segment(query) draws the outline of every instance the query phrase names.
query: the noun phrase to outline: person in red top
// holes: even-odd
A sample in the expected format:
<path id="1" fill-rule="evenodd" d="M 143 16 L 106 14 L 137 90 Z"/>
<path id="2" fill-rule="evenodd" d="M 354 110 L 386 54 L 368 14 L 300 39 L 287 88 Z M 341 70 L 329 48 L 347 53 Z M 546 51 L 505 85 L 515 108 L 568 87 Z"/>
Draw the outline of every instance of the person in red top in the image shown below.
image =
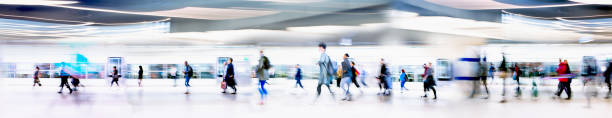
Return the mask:
<path id="1" fill-rule="evenodd" d="M 558 89 L 556 93 L 554 94 L 556 95 L 560 98 L 562 91 L 563 93 L 564 89 L 568 97 L 566 98 L 567 100 L 571 99 L 571 87 L 570 85 L 571 81 L 569 77 L 563 77 L 566 76 L 570 75 L 569 66 L 566 59 L 562 63 L 561 60 L 558 68 L 556 71 L 560 77 L 558 80 L 559 80 Z"/>

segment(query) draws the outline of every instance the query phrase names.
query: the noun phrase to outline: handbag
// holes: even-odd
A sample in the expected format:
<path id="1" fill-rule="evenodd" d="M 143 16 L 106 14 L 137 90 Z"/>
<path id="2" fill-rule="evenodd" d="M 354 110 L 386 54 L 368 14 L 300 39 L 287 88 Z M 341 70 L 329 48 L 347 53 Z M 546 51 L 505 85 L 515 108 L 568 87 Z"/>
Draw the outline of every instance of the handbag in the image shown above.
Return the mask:
<path id="1" fill-rule="evenodd" d="M 227 84 L 224 80 L 222 83 L 221 81 L 221 89 L 226 89 L 227 88 Z"/>

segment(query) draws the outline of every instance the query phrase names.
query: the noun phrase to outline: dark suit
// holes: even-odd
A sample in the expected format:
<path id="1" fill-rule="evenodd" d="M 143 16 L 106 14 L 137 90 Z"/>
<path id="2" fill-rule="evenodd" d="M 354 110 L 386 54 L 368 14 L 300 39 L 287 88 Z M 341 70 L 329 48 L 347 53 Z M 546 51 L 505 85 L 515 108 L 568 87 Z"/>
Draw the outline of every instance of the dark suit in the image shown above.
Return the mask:
<path id="1" fill-rule="evenodd" d="M 235 87 L 237 83 L 236 82 L 234 78 L 235 77 L 234 68 L 233 64 L 231 63 L 230 62 L 227 66 L 226 74 L 224 78 L 225 83 L 226 81 L 227 86 L 231 87 L 232 89 L 236 90 L 236 87 Z"/>

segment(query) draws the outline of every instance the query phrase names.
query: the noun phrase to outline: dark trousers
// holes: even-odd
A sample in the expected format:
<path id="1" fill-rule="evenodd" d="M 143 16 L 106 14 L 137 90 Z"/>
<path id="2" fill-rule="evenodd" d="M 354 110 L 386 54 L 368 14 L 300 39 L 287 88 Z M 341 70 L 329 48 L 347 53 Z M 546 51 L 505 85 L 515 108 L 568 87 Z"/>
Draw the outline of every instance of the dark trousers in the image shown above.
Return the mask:
<path id="1" fill-rule="evenodd" d="M 296 79 L 296 87 L 299 86 L 301 88 L 303 88 L 303 86 L 301 82 L 301 79 Z"/>
<path id="2" fill-rule="evenodd" d="M 41 85 L 40 80 L 37 76 L 34 80 L 34 82 L 33 86 L 37 85 L 37 83 L 40 87 Z"/>
<path id="3" fill-rule="evenodd" d="M 484 86 L 486 94 L 489 95 L 489 92 L 487 84 L 487 76 L 481 76 L 480 79 L 482 82 Z"/>
<path id="4" fill-rule="evenodd" d="M 571 89 L 570 82 L 559 82 L 558 87 L 558 89 L 556 93 L 557 97 L 558 95 L 559 97 L 564 90 L 567 95 L 569 99 L 570 97 L 571 99 L 571 93 L 572 93 Z"/>
<path id="5" fill-rule="evenodd" d="M 113 84 L 114 83 L 118 86 L 119 86 L 118 82 L 118 78 L 113 78 L 113 80 L 111 82 L 111 88 Z"/>
<path id="6" fill-rule="evenodd" d="M 356 79 L 356 76 L 355 76 L 351 77 L 352 84 L 353 82 L 357 88 L 361 88 L 360 87 Z"/>
<path id="7" fill-rule="evenodd" d="M 321 92 L 321 89 L 322 85 L 328 86 L 327 87 L 330 93 L 332 93 L 333 96 L 333 93 L 330 87 L 330 85 L 323 81 L 327 81 L 330 79 L 321 79 L 323 80 L 319 80 L 317 87 L 317 96 L 320 96 Z"/>
<path id="8" fill-rule="evenodd" d="M 336 83 L 337 87 L 340 87 L 341 82 L 341 78 L 339 77 L 337 78 L 336 79 Z"/>
<path id="9" fill-rule="evenodd" d="M 434 94 L 434 98 L 437 98 L 437 93 L 435 87 L 432 85 L 425 85 L 424 88 L 424 92 L 427 93 L 427 91 L 432 90 L 433 94 Z"/>
<path id="10" fill-rule="evenodd" d="M 424 83 L 424 92 L 427 93 L 427 91 L 432 90 L 434 94 L 434 98 L 437 98 L 437 94 L 436 90 L 434 86 L 436 85 L 435 82 L 436 81 L 432 79 L 434 78 L 430 76 L 427 78 L 426 79 Z"/>
<path id="11" fill-rule="evenodd" d="M 605 78 L 605 82 L 608 88 L 608 94 L 609 96 L 612 92 L 612 88 L 611 84 L 610 79 L 611 78 L 607 77 Z"/>
<path id="12" fill-rule="evenodd" d="M 67 89 L 71 92 L 72 92 L 72 90 L 68 83 L 68 77 L 61 77 L 61 82 L 59 88 L 60 86 L 60 93 L 62 91 L 64 86 L 66 86 Z"/>

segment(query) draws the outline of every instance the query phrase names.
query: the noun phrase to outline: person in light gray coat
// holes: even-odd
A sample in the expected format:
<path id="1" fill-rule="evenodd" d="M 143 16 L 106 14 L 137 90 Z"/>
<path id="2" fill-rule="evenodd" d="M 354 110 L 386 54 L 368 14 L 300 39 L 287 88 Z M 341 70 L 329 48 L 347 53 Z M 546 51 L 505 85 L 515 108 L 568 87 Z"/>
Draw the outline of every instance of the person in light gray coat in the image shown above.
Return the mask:
<path id="1" fill-rule="evenodd" d="M 331 94 L 333 95 L 333 93 L 330 87 L 329 79 L 332 77 L 333 77 L 333 70 L 331 66 L 331 60 L 325 51 L 326 51 L 326 46 L 324 43 L 320 43 L 318 47 L 321 54 L 318 64 L 320 68 L 320 75 L 318 80 L 317 91 L 317 97 L 320 96 L 321 90 L 321 86 L 323 85 L 327 86 L 328 89 Z"/>
<path id="2" fill-rule="evenodd" d="M 263 50 L 260 50 L 260 58 L 256 69 L 257 77 L 259 78 L 259 82 L 260 88 L 258 89 L 261 97 L 262 102 L 261 100 L 260 104 L 263 104 L 263 102 L 268 93 L 267 92 L 264 85 L 266 84 L 266 82 L 269 78 L 269 77 L 268 69 L 271 67 L 269 59 L 263 54 Z"/>

